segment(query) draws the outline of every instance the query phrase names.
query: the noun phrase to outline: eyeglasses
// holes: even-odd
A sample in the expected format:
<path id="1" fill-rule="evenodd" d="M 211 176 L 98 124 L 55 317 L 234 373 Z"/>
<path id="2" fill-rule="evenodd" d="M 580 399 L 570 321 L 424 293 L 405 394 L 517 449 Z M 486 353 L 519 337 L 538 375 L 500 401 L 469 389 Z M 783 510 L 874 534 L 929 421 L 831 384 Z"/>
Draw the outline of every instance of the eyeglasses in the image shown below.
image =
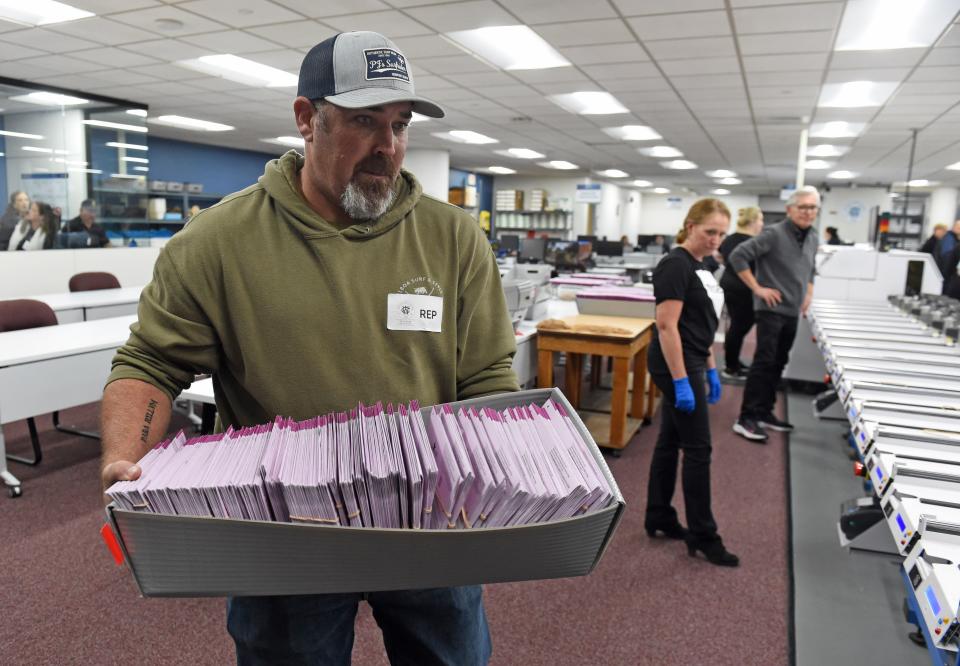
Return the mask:
<path id="1" fill-rule="evenodd" d="M 820 208 L 819 205 L 794 205 L 799 210 L 805 212 L 815 212 Z"/>

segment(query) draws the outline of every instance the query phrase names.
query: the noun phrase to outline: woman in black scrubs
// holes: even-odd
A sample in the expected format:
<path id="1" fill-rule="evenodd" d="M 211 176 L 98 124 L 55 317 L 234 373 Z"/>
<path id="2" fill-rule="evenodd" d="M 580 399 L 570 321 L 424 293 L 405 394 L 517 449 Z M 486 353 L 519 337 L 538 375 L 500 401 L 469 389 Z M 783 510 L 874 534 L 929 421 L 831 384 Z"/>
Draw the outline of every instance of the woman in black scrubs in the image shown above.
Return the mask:
<path id="1" fill-rule="evenodd" d="M 726 267 L 719 283 L 724 292 L 726 308 L 730 319 L 730 325 L 725 336 L 725 361 L 723 375 L 729 379 L 746 378 L 748 367 L 739 360 L 743 341 L 755 322 L 753 303 L 753 293 L 740 279 L 729 263 L 729 256 L 738 245 L 758 234 L 763 229 L 763 214 L 759 207 L 747 207 L 739 210 L 736 232 L 728 236 L 719 247 Z M 751 265 L 751 270 L 755 271 L 755 265 Z"/>
<path id="2" fill-rule="evenodd" d="M 652 276 L 656 301 L 656 324 L 654 338 L 648 351 L 648 365 L 653 381 L 663 393 L 661 427 L 651 463 L 645 526 L 651 538 L 661 532 L 669 538 L 685 539 L 690 556 L 701 551 L 710 563 L 723 566 L 738 566 L 739 558 L 724 548 L 711 510 L 710 475 L 711 440 L 707 404 L 714 404 L 720 399 L 721 387 L 712 348 L 724 295 L 711 274 L 703 268 L 702 259 L 717 250 L 729 226 L 731 213 L 718 199 L 701 199 L 690 208 L 677 239 L 678 244 L 657 266 Z M 688 528 L 682 526 L 671 503 L 676 483 L 679 454 L 683 450 L 682 485 Z"/>

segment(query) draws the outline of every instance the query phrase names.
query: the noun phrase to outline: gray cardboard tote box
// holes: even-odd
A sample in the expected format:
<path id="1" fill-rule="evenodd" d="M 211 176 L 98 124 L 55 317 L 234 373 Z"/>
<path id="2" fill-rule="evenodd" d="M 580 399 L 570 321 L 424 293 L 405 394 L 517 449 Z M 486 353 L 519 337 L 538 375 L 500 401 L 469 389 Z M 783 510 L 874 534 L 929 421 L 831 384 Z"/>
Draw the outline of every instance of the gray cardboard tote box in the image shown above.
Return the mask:
<path id="1" fill-rule="evenodd" d="M 174 516 L 120 510 L 108 505 L 107 516 L 142 595 L 149 597 L 245 596 L 356 592 L 413 589 L 580 576 L 593 571 L 611 539 L 626 505 L 595 441 L 559 389 L 536 389 L 451 403 L 453 407 L 470 406 L 503 409 L 512 406 L 544 403 L 550 397 L 563 405 L 597 461 L 615 497 L 609 506 L 593 513 L 557 521 L 523 526 L 451 530 L 381 529 Z"/>

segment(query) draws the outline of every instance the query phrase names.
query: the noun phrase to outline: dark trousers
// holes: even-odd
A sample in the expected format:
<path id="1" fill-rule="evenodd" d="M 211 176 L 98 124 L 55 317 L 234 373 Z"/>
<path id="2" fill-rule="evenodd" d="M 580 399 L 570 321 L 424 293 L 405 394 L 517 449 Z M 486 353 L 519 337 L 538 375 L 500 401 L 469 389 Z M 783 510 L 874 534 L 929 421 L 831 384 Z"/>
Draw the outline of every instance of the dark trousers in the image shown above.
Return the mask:
<path id="1" fill-rule="evenodd" d="M 239 597 L 228 599 L 228 631 L 235 641 L 238 666 L 270 666 L 285 665 L 350 666 L 354 637 L 354 623 L 360 601 L 365 598 L 371 606 L 375 620 L 382 630 L 387 655 L 392 666 L 481 666 L 488 663 L 492 649 L 479 585 L 463 587 L 384 592 L 265 597 Z"/>
<path id="2" fill-rule="evenodd" d="M 734 371 L 740 368 L 740 353 L 742 348 L 743 340 L 755 322 L 752 291 L 741 289 L 725 289 L 724 293 L 727 310 L 730 320 L 730 325 L 725 336 L 725 368 L 729 371 Z"/>
<path id="3" fill-rule="evenodd" d="M 710 465 L 712 447 L 706 398 L 704 369 L 687 371 L 696 402 L 695 411 L 690 415 L 674 409 L 675 395 L 672 379 L 669 374 L 653 374 L 652 379 L 663 394 L 660 430 L 651 462 L 646 515 L 648 525 L 669 525 L 677 522 L 677 513 L 671 504 L 676 482 L 680 449 L 683 451 L 682 472 L 682 489 L 686 511 L 687 525 L 693 537 L 702 542 L 717 539 L 717 527 L 711 510 Z"/>
<path id="4" fill-rule="evenodd" d="M 777 388 L 794 342 L 798 324 L 798 317 L 784 315 L 768 311 L 760 311 L 756 313 L 757 343 L 754 359 L 749 371 L 744 391 L 741 412 L 742 417 L 755 419 L 771 413 L 775 404 Z"/>

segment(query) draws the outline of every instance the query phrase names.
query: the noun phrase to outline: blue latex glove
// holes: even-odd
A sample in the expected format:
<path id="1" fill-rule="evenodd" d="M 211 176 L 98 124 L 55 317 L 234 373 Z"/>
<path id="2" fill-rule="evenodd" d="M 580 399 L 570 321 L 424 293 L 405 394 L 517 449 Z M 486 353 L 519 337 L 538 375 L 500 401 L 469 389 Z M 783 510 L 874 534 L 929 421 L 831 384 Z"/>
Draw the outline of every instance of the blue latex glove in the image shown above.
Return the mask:
<path id="1" fill-rule="evenodd" d="M 687 377 L 673 380 L 675 395 L 675 408 L 679 411 L 686 413 L 692 413 L 696 405 L 694 393 Z"/>
<path id="2" fill-rule="evenodd" d="M 707 400 L 708 404 L 711 405 L 715 404 L 720 400 L 722 392 L 722 388 L 718 372 L 716 368 L 711 368 L 707 370 L 706 375 L 708 381 L 709 389 Z"/>

